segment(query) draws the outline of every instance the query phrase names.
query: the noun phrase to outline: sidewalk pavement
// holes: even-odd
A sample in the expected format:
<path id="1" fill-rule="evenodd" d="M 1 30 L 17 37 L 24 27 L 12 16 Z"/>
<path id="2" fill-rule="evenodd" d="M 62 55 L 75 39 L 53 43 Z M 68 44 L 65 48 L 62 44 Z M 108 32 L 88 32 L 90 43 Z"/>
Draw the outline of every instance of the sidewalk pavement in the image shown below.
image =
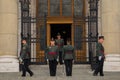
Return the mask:
<path id="1" fill-rule="evenodd" d="M 31 70 L 35 73 L 34 74 L 31 78 L 27 72 L 27 76 L 25 77 L 21 77 L 21 72 L 15 73 L 0 73 L 0 80 L 120 80 L 120 72 L 104 72 L 104 75 L 106 76 L 102 77 L 98 75 L 99 76 L 94 76 L 92 75 L 93 73 L 91 70 L 89 65 L 73 65 L 73 73 L 72 77 L 66 77 L 65 72 L 65 67 L 62 65 L 58 65 L 57 68 L 57 73 L 56 77 L 50 77 L 49 74 L 49 70 L 48 65 L 32 65 L 30 66 Z"/>

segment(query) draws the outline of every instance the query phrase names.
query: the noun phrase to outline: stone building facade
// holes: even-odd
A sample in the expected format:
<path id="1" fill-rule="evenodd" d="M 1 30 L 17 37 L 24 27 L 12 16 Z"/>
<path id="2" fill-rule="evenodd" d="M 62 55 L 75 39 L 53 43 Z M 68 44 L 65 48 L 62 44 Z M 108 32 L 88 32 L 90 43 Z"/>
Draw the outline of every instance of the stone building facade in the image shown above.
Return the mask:
<path id="1" fill-rule="evenodd" d="M 15 72 L 19 71 L 19 65 L 18 58 L 20 50 L 20 36 L 21 30 L 20 26 L 21 26 L 19 18 L 20 18 L 20 4 L 18 0 L 0 0 L 0 72 L 11 72 L 11 71 Z M 120 4 L 120 0 L 99 0 L 98 15 L 99 18 L 98 23 L 98 31 L 99 35 L 104 35 L 105 37 L 105 41 L 104 43 L 106 55 L 107 56 L 105 64 L 105 70 L 107 71 L 111 71 L 117 69 L 115 70 L 120 71 L 120 29 L 119 31 L 120 27 L 120 18 L 119 20 L 120 14 L 120 8 L 119 10 Z M 32 16 L 36 16 L 36 4 L 37 6 L 36 0 L 31 0 L 31 10 Z M 52 18 L 48 20 L 48 22 L 47 26 L 50 26 L 49 23 L 55 23 L 54 22 L 54 21 L 58 22 L 57 21 L 55 18 L 52 22 Z M 85 15 L 87 15 L 88 4 L 86 3 L 85 2 L 86 9 L 83 9 L 86 11 Z M 66 17 L 67 24 L 70 23 L 71 23 L 71 19 L 67 18 Z M 49 34 L 46 34 L 50 37 L 47 40 L 47 45 L 49 45 L 49 39 L 51 38 Z M 70 15 L 72 14 L 67 14 L 63 12 L 64 13 L 60 13 L 60 15 Z M 60 19 L 61 19 L 60 23 L 58 20 L 59 25 L 61 23 L 64 23 L 64 20 L 63 22 L 61 17 Z M 71 38 L 72 40 L 74 36 L 72 34 Z M 53 14 L 52 11 L 48 14 Z M 49 28 L 48 31 L 46 32 L 49 32 Z M 73 45 L 75 44 L 73 43 L 72 43 Z M 84 52 L 87 53 L 87 52 L 88 51 Z M 75 0 L 70 0 L 73 1 Z M 83 0 L 86 1 L 88 0 Z M 49 1 L 51 0 L 47 0 Z M 68 11 L 69 13 L 69 10 Z M 86 49 L 87 51 L 87 48 Z M 112 67 L 109 67 L 110 66 Z"/>

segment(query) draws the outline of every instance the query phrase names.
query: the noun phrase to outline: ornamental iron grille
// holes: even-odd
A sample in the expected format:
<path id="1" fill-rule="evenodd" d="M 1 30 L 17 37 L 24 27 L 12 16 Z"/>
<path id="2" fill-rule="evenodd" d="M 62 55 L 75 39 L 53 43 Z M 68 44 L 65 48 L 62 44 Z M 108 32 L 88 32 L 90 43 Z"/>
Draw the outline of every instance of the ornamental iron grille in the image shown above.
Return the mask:
<path id="1" fill-rule="evenodd" d="M 42 55 L 44 55 L 43 52 L 44 49 L 45 51 L 46 45 L 46 17 L 45 13 L 43 16 L 36 17 L 38 18 L 32 16 L 31 14 L 31 10 L 30 7 L 31 3 L 30 0 L 20 0 L 21 8 L 21 39 L 25 37 L 27 38 L 27 42 L 29 46 L 30 50 L 31 64 L 45 64 L 46 62 L 44 58 L 46 58 Z M 41 49 L 41 52 L 37 52 L 36 50 L 38 50 Z M 38 27 L 37 25 L 36 27 L 36 23 L 39 23 Z M 37 57 L 36 57 L 39 53 L 40 55 Z"/>

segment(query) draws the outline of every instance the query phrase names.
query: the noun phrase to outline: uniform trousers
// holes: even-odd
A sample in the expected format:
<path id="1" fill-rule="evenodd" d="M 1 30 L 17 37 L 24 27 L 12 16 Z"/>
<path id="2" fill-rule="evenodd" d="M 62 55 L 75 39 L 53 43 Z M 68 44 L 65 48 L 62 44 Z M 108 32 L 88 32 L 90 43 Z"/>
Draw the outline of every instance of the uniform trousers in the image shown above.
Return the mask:
<path id="1" fill-rule="evenodd" d="M 63 64 L 62 55 L 62 51 L 59 51 L 59 63 L 62 64 Z"/>
<path id="2" fill-rule="evenodd" d="M 103 57 L 100 61 L 97 56 L 97 67 L 95 68 L 94 75 L 98 75 L 96 74 L 100 73 L 100 75 L 104 75 L 103 72 L 104 59 Z"/>
<path id="3" fill-rule="evenodd" d="M 30 60 L 29 59 L 25 59 L 23 60 L 22 71 L 22 76 L 26 76 L 26 72 L 28 72 L 30 75 L 31 77 L 33 74 L 34 73 L 30 70 L 29 66 Z"/>
<path id="4" fill-rule="evenodd" d="M 56 59 L 52 60 L 49 60 L 49 64 L 50 76 L 56 76 L 56 73 L 57 61 Z"/>
<path id="5" fill-rule="evenodd" d="M 66 74 L 66 76 L 72 76 L 72 59 L 68 59 L 70 60 L 64 60 L 65 64 Z"/>

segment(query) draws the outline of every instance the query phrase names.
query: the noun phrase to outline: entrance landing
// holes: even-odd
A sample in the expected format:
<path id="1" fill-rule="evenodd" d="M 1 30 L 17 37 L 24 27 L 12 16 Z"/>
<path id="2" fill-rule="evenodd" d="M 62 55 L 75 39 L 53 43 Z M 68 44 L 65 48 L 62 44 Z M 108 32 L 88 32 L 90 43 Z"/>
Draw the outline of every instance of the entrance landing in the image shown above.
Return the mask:
<path id="1" fill-rule="evenodd" d="M 58 65 L 57 68 L 57 73 L 56 77 L 50 77 L 49 74 L 49 70 L 48 65 L 34 65 L 30 66 L 33 72 L 34 72 L 34 76 L 32 77 L 31 78 L 27 72 L 27 77 L 21 77 L 21 72 L 15 73 L 0 73 L 0 80 L 118 80 L 120 79 L 119 75 L 120 77 L 120 72 L 107 72 L 103 73 L 106 75 L 104 77 L 96 76 L 92 76 L 92 72 L 89 65 L 73 65 L 73 76 L 71 77 L 66 77 L 65 72 L 65 71 L 62 65 Z"/>

